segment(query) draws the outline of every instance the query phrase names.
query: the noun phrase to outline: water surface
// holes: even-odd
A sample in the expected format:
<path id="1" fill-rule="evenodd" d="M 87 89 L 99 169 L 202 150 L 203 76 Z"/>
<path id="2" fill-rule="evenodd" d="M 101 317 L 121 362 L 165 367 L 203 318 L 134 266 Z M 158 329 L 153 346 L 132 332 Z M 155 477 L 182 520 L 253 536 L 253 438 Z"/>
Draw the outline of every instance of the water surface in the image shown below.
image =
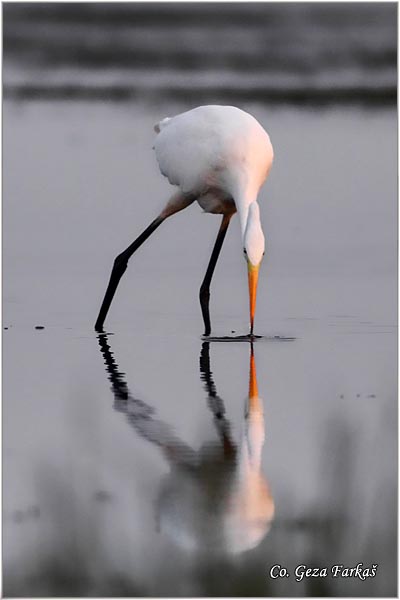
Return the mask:
<path id="1" fill-rule="evenodd" d="M 263 416 L 264 440 L 258 444 L 260 476 L 269 490 L 260 516 L 255 519 L 256 543 L 234 553 L 221 525 L 230 504 L 226 489 L 213 488 L 218 542 L 208 540 L 210 509 L 191 502 L 199 484 L 223 470 L 224 426 L 239 457 L 248 413 L 250 344 L 209 342 L 208 357 L 212 383 L 206 376 L 198 291 L 218 227 L 218 219 L 193 206 L 164 225 L 135 256 L 121 284 L 107 321 L 107 343 L 115 361 L 117 390 L 93 327 L 114 256 L 149 223 L 169 193 L 169 186 L 157 169 L 152 151 L 152 124 L 160 117 L 156 109 L 134 106 L 34 103 L 19 105 L 4 103 L 4 404 L 4 587 L 6 595 L 198 595 L 285 595 L 393 595 L 396 581 L 396 158 L 395 113 L 346 111 L 296 112 L 248 106 L 269 129 L 276 151 L 274 170 L 259 199 L 268 247 L 260 278 L 256 333 L 264 337 L 254 343 L 259 398 Z M 238 224 L 234 222 L 216 270 L 211 299 L 212 334 L 217 337 L 246 335 L 248 314 L 245 265 L 242 258 Z M 378 576 L 365 582 L 354 579 L 270 579 L 269 567 L 280 563 L 292 571 L 297 564 L 355 566 L 379 563 Z M 208 461 L 208 469 L 190 483 L 172 470 L 167 441 L 173 455 L 177 448 Z M 182 519 L 170 516 L 176 491 Z M 123 406 L 133 398 L 135 426 Z"/>

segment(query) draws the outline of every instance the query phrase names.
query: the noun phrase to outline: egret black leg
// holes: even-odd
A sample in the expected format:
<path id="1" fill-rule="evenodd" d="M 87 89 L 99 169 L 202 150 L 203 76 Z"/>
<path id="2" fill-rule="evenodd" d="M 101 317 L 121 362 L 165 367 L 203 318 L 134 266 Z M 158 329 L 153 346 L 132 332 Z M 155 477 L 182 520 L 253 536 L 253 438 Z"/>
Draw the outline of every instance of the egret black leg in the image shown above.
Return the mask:
<path id="1" fill-rule="evenodd" d="M 204 386 L 208 396 L 208 405 L 214 416 L 214 423 L 222 444 L 225 458 L 234 458 L 236 454 L 236 446 L 231 437 L 231 426 L 225 415 L 225 408 L 223 400 L 218 396 L 212 373 L 210 366 L 210 343 L 207 341 L 203 341 L 200 357 L 200 376 L 205 385 Z"/>
<path id="2" fill-rule="evenodd" d="M 211 332 L 211 327 L 209 311 L 210 285 L 214 271 L 220 252 L 230 221 L 232 214 L 223 216 L 219 231 L 217 237 L 206 273 L 203 281 L 201 285 L 199 294 L 201 307 L 205 328 L 204 335 L 208 336 Z"/>
<path id="3" fill-rule="evenodd" d="M 162 216 L 159 216 L 151 223 L 133 243 L 120 254 L 115 259 L 108 286 L 103 300 L 95 326 L 95 330 L 99 332 L 103 331 L 103 325 L 120 280 L 127 267 L 128 261 L 132 255 L 146 240 L 166 218 Z"/>

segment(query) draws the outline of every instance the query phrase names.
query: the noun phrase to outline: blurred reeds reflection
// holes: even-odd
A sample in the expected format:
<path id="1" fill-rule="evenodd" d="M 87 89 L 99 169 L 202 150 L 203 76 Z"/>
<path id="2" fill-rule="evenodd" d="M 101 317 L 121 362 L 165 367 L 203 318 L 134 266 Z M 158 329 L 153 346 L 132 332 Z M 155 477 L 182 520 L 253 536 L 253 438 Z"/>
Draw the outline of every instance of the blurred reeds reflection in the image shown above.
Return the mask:
<path id="1" fill-rule="evenodd" d="M 99 334 L 98 340 L 115 398 L 114 408 L 124 414 L 132 428 L 141 436 L 159 447 L 170 466 L 170 472 L 161 483 L 156 503 L 157 528 L 178 546 L 190 552 L 200 553 L 237 554 L 256 547 L 269 531 L 274 515 L 274 504 L 268 483 L 262 471 L 262 452 L 265 434 L 263 404 L 258 392 L 253 344 L 250 345 L 249 391 L 246 401 L 241 440 L 239 445 L 232 439 L 230 423 L 226 417 L 224 403 L 217 393 L 210 366 L 210 342 L 203 342 L 200 357 L 200 373 L 205 385 L 208 403 L 219 438 L 217 443 L 206 443 L 196 451 L 180 439 L 171 426 L 157 418 L 152 407 L 132 395 L 112 353 L 107 334 Z"/>
<path id="2" fill-rule="evenodd" d="M 197 105 L 211 103 L 265 102 L 271 104 L 313 105 L 352 104 L 375 106 L 395 106 L 397 89 L 396 84 L 396 4 L 388 2 L 333 3 L 242 3 L 192 3 L 95 2 L 91 3 L 7 2 L 4 6 L 4 41 L 3 96 L 8 99 L 23 101 L 35 99 L 131 102 L 157 102 L 164 108 L 166 99 Z"/>

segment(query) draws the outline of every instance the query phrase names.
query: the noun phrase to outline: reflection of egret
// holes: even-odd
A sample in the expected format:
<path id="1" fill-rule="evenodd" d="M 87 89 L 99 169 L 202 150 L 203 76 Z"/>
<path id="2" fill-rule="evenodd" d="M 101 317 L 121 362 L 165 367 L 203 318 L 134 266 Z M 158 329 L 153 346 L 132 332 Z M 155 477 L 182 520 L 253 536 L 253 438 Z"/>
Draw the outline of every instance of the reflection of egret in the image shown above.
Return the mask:
<path id="1" fill-rule="evenodd" d="M 221 224 L 206 274 L 200 289 L 200 300 L 206 335 L 210 335 L 211 329 L 209 313 L 209 290 L 212 277 L 231 217 L 237 211 L 239 216 L 244 254 L 248 265 L 250 316 L 250 335 L 253 331 L 258 273 L 264 250 L 265 242 L 260 220 L 257 198 L 259 190 L 268 175 L 273 159 L 273 149 L 268 135 L 254 117 L 237 108 L 228 106 L 202 106 L 171 118 L 164 119 L 154 127 L 158 134 L 154 147 L 161 172 L 167 177 L 171 184 L 178 186 L 179 191 L 173 195 L 159 215 L 138 238 L 115 259 L 109 283 L 95 326 L 96 330 L 101 331 L 117 287 L 131 256 L 165 219 L 187 207 L 196 200 L 205 212 L 223 215 Z"/>
<path id="2" fill-rule="evenodd" d="M 258 395 L 253 348 L 251 346 L 249 393 L 246 408 L 241 445 L 239 449 L 232 439 L 223 401 L 217 394 L 210 367 L 209 342 L 203 343 L 200 361 L 200 369 L 207 393 L 209 406 L 213 414 L 220 442 L 206 444 L 197 452 L 180 440 L 169 425 L 155 417 L 153 408 L 132 396 L 111 352 L 106 334 L 100 334 L 98 339 L 115 396 L 115 409 L 125 414 L 131 426 L 143 437 L 160 447 L 171 468 L 170 472 L 162 482 L 156 505 L 156 511 L 159 530 L 165 533 L 178 545 L 189 551 L 210 551 L 226 553 L 239 553 L 257 546 L 266 534 L 274 515 L 274 505 L 268 484 L 261 470 L 261 460 L 264 441 L 264 423 L 262 402 Z"/>

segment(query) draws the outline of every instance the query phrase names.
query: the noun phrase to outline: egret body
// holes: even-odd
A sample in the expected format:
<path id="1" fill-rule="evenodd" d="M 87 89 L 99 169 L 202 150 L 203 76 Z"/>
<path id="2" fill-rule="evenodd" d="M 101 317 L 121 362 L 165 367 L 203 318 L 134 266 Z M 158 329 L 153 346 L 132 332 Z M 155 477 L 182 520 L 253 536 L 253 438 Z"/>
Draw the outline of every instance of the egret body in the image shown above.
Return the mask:
<path id="1" fill-rule="evenodd" d="M 250 318 L 250 334 L 253 334 L 258 274 L 265 247 L 265 241 L 260 220 L 260 214 L 257 198 L 260 189 L 267 177 L 273 161 L 273 150 L 268 134 L 253 116 L 235 107 L 227 106 L 202 106 L 170 118 L 166 118 L 155 125 L 156 137 L 154 147 L 160 170 L 178 190 L 169 200 L 159 215 L 141 235 L 123 252 L 115 260 L 109 284 L 94 328 L 101 331 L 108 311 L 120 279 L 126 268 L 129 259 L 136 250 L 164 220 L 197 201 L 205 212 L 222 215 L 222 221 L 204 280 L 200 289 L 200 300 L 205 328 L 205 335 L 209 335 L 211 331 L 209 312 L 210 283 L 231 217 L 237 212 L 239 216 L 243 248 L 248 267 Z"/>

